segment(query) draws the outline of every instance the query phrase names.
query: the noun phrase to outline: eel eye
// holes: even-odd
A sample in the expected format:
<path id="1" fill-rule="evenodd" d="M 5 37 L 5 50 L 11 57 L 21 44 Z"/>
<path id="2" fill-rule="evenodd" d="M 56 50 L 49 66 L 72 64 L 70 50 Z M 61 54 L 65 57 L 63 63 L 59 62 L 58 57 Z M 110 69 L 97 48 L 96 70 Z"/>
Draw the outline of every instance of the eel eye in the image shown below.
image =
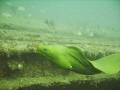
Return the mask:
<path id="1" fill-rule="evenodd" d="M 44 51 L 47 51 L 46 47 L 45 49 L 44 47 Z"/>

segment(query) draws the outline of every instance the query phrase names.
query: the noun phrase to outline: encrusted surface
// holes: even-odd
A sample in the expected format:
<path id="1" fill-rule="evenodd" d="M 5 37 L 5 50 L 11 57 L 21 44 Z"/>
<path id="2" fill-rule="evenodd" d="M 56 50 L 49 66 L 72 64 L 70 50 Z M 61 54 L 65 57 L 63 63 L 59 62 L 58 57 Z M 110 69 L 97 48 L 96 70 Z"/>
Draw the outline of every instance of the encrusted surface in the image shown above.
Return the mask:
<path id="1" fill-rule="evenodd" d="M 68 85 L 75 83 L 80 84 L 84 84 L 88 82 L 90 85 L 99 86 L 99 83 L 104 82 L 107 80 L 109 80 L 113 79 L 117 82 L 118 81 L 120 77 L 120 73 L 113 75 L 108 75 L 103 73 L 94 75 L 83 75 L 70 71 L 61 69 L 57 67 L 53 64 L 45 59 L 44 57 L 40 56 L 35 53 L 36 47 L 39 45 L 56 45 L 71 46 L 75 46 L 81 48 L 84 52 L 87 57 L 91 60 L 95 60 L 110 54 L 120 52 L 120 43 L 116 38 L 108 37 L 100 38 L 96 36 L 92 37 L 86 36 L 87 35 L 82 36 L 78 36 L 72 31 L 68 32 L 68 31 L 60 31 L 59 29 L 53 33 L 49 31 L 48 31 L 46 27 L 40 28 L 42 27 L 33 27 L 21 25 L 12 24 L 4 23 L 0 23 L 0 89 L 5 90 L 16 89 L 28 87 L 32 87 L 36 90 L 36 85 L 40 85 L 41 87 L 43 86 L 48 88 L 52 86 L 63 86 L 63 88 L 65 88 L 67 84 Z"/>

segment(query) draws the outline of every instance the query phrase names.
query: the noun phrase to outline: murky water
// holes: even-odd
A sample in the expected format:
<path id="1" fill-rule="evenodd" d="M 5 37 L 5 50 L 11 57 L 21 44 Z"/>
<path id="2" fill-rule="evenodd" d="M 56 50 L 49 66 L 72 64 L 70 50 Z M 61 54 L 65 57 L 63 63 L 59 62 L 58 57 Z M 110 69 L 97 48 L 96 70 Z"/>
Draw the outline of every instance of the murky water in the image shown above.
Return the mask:
<path id="1" fill-rule="evenodd" d="M 115 74 L 113 75 L 109 75 L 104 73 L 93 75 L 84 75 L 80 74 L 67 70 L 62 69 L 50 62 L 44 57 L 40 56 L 35 53 L 38 45 L 53 45 L 70 46 L 74 46 L 80 48 L 85 54 L 88 59 L 93 60 L 99 59 L 108 55 L 115 53 L 120 53 L 120 0 L 0 0 L 0 90 L 9 90 L 14 89 L 14 90 L 18 89 L 23 90 L 23 89 L 32 90 L 47 89 L 56 90 L 69 90 L 67 89 L 73 90 L 74 88 L 84 90 L 102 90 L 105 88 L 108 90 L 119 89 L 120 73 Z M 109 82 L 109 86 L 107 86 Z"/>

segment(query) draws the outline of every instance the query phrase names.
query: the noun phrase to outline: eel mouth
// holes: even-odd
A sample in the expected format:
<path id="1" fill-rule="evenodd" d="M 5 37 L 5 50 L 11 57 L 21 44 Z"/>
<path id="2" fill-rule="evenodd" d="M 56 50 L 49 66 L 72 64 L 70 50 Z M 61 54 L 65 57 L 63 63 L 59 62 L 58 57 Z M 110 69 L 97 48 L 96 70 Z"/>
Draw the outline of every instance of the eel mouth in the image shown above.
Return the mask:
<path id="1" fill-rule="evenodd" d="M 36 53 L 42 55 L 40 56 L 48 57 L 50 56 L 46 54 L 48 53 L 46 53 L 41 50 L 36 50 Z"/>
<path id="2" fill-rule="evenodd" d="M 37 53 L 44 56 L 45 54 L 45 53 L 41 51 L 43 50 L 36 50 L 36 54 Z"/>

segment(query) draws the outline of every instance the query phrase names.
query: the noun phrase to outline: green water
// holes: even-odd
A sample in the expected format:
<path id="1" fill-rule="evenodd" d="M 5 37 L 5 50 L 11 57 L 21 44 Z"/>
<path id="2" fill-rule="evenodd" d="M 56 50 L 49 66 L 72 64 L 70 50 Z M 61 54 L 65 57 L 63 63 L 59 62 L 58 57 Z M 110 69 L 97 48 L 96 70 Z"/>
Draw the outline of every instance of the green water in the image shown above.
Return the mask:
<path id="1" fill-rule="evenodd" d="M 74 30 L 74 32 L 82 32 L 82 30 L 85 30 L 85 32 L 89 32 L 88 35 L 88 37 L 90 33 L 94 33 L 93 34 L 97 32 L 102 34 L 106 33 L 111 36 L 117 35 L 119 36 L 120 34 L 118 34 L 120 29 L 120 1 L 118 0 L 34 0 L 36 1 L 30 0 L 1 0 L 0 3 L 0 12 L 1 14 L 5 13 L 9 13 L 11 16 L 7 19 L 12 18 L 14 22 L 15 21 L 18 21 L 14 18 L 20 18 L 24 21 L 29 19 L 29 20 L 33 20 L 38 23 L 40 22 L 44 22 L 47 18 L 51 23 L 51 21 L 54 22 L 56 28 L 59 29 L 64 30 L 63 28 L 71 30 Z M 21 6 L 24 8 L 24 10 L 16 9 Z M 7 3 L 10 3 L 14 6 L 11 6 Z M 6 16 L 2 15 L 2 16 L 6 18 Z M 33 21 L 29 21 L 31 22 Z M 32 25 L 34 25 L 33 23 Z"/>
<path id="2" fill-rule="evenodd" d="M 120 90 L 119 82 L 120 84 L 120 74 L 119 72 L 115 74 L 111 75 L 104 73 L 97 74 L 93 75 L 84 75 L 67 70 L 62 69 L 58 67 L 54 64 L 50 62 L 44 57 L 40 56 L 35 53 L 37 46 L 42 45 L 53 45 L 70 46 L 74 46 L 80 48 L 85 54 L 88 59 L 93 60 L 97 60 L 108 55 L 115 53 L 120 53 L 120 0 L 0 0 L 0 90 L 40 90 L 38 89 L 47 90 L 71 90 L 75 89 L 88 90 Z M 113 67 L 110 64 L 109 67 Z M 95 65 L 98 66 L 100 65 Z"/>

